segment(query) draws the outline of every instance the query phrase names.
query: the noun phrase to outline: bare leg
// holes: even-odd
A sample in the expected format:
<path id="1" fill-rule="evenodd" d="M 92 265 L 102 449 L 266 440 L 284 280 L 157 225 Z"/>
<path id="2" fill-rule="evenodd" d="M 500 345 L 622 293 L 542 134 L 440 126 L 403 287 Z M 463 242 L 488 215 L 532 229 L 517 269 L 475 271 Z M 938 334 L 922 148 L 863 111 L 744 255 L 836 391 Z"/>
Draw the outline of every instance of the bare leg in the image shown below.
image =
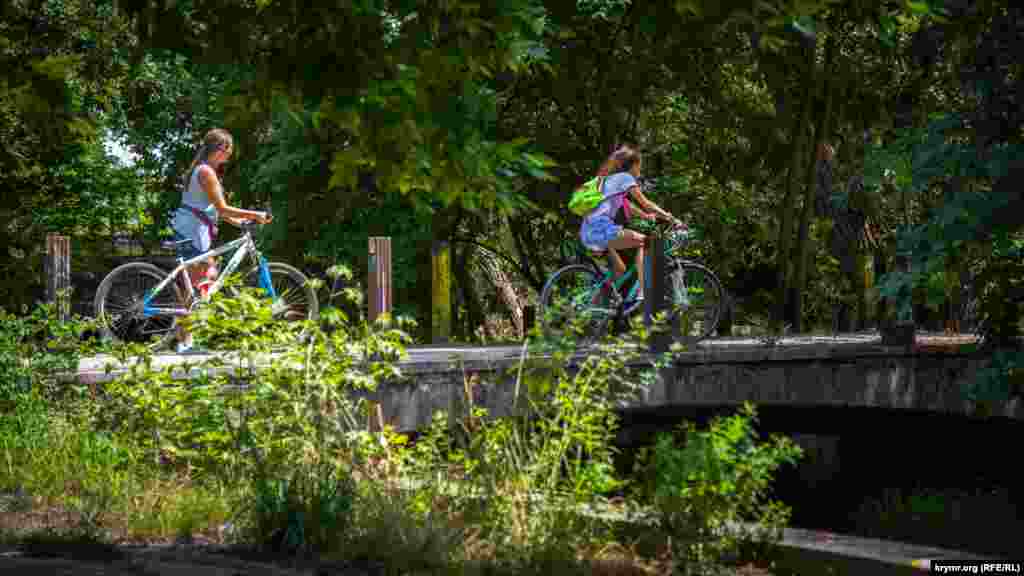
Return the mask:
<path id="1" fill-rule="evenodd" d="M 608 250 L 610 259 L 611 259 L 615 278 L 617 279 L 623 275 L 626 268 L 624 263 L 616 250 L 609 248 Z"/>
<path id="2" fill-rule="evenodd" d="M 645 239 L 644 235 L 634 231 L 624 229 L 619 237 L 609 242 L 608 246 L 610 250 L 637 248 L 637 254 L 636 259 L 640 290 L 638 295 L 642 296 L 644 294 L 643 259 L 643 248 Z M 622 265 L 621 260 L 618 260 L 619 265 Z"/>
<path id="3" fill-rule="evenodd" d="M 189 280 L 192 284 L 193 288 L 193 294 L 197 290 L 196 287 L 205 276 L 209 262 L 199 262 L 189 267 L 186 271 Z M 179 343 L 183 343 L 187 341 L 189 334 L 179 322 L 176 327 L 177 338 Z M 184 289 L 183 294 L 188 294 L 187 288 Z M 184 307 L 188 303 L 183 303 Z"/>
<path id="4" fill-rule="evenodd" d="M 635 263 L 637 270 L 639 287 L 638 298 L 643 298 L 645 294 L 644 258 L 644 247 L 642 243 L 636 250 Z"/>

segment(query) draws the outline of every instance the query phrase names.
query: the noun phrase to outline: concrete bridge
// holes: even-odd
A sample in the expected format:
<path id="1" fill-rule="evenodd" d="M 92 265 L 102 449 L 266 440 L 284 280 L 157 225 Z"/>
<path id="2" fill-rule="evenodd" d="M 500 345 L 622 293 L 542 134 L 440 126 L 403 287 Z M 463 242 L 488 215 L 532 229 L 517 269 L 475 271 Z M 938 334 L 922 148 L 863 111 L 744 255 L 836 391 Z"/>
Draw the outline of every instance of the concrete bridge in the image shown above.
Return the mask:
<path id="1" fill-rule="evenodd" d="M 831 336 L 797 336 L 783 339 L 768 347 L 759 339 L 725 338 L 706 341 L 677 355 L 672 366 L 661 370 L 658 379 L 624 409 L 738 405 L 748 401 L 761 405 L 856 407 L 915 410 L 952 414 L 970 414 L 977 408 L 964 397 L 963 386 L 974 381 L 991 360 L 953 345 L 969 343 L 973 337 L 955 339 L 919 334 L 914 348 L 884 346 L 878 334 L 866 333 Z M 467 389 L 472 390 L 473 402 L 497 416 L 510 414 L 517 402 L 517 382 L 521 357 L 532 359 L 521 345 L 482 348 L 431 346 L 409 349 L 409 357 L 400 364 L 404 379 L 382 385 L 371 397 L 380 404 L 384 420 L 402 432 L 424 427 L 436 410 L 460 410 L 465 403 Z M 81 382 L 103 382 L 125 371 L 111 358 L 92 358 L 81 361 L 78 377 Z M 991 414 L 1024 420 L 1022 398 L 1007 398 L 993 403 Z M 192 371 L 205 357 L 157 356 L 153 367 L 190 365 Z M 629 367 L 637 372 L 650 366 L 651 357 L 643 356 Z M 109 361 L 115 363 L 109 375 L 103 368 Z M 219 370 L 231 372 L 230 362 Z M 273 362 L 273 356 L 260 362 Z"/>

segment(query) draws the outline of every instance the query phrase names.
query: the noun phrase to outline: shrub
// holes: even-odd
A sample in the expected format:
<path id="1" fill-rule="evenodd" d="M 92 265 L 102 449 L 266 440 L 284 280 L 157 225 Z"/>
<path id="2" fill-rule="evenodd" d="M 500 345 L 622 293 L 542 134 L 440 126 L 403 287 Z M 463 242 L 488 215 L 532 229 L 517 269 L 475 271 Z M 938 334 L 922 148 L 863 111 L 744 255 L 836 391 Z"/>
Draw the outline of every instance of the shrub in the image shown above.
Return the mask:
<path id="1" fill-rule="evenodd" d="M 322 319 L 329 331 L 310 321 L 282 323 L 271 318 L 269 302 L 245 288 L 234 296 L 218 292 L 206 307 L 183 320 L 199 342 L 217 342 L 229 355 L 207 359 L 193 367 L 200 372 L 190 379 L 175 378 L 172 369 L 154 370 L 149 352 L 139 347 L 121 348 L 122 359 L 136 356 L 125 375 L 105 388 L 109 398 L 101 417 L 104 426 L 126 431 L 152 460 L 173 464 L 197 480 L 235 487 L 238 497 L 236 510 L 241 533 L 262 547 L 295 553 L 314 554 L 333 551 L 350 523 L 355 491 L 352 470 L 364 450 L 366 402 L 358 393 L 372 391 L 381 380 L 399 376 L 395 363 L 408 339 L 402 318 L 391 328 L 385 318 L 376 326 L 349 320 L 339 309 L 325 309 Z M 257 369 L 271 355 L 275 361 Z"/>
<path id="2" fill-rule="evenodd" d="M 654 481 L 653 498 L 660 525 L 672 539 L 673 553 L 687 561 L 687 569 L 692 573 L 706 574 L 723 559 L 736 555 L 744 543 L 773 541 L 779 539 L 790 512 L 787 506 L 767 498 L 774 474 L 783 463 L 794 464 L 803 452 L 791 440 L 776 436 L 766 443 L 758 443 L 754 429 L 756 410 L 747 403 L 739 413 L 727 418 L 716 418 L 707 430 L 698 430 L 688 422 L 681 427 L 686 441 L 680 448 L 671 435 L 663 434 L 658 437 L 650 458 Z"/>

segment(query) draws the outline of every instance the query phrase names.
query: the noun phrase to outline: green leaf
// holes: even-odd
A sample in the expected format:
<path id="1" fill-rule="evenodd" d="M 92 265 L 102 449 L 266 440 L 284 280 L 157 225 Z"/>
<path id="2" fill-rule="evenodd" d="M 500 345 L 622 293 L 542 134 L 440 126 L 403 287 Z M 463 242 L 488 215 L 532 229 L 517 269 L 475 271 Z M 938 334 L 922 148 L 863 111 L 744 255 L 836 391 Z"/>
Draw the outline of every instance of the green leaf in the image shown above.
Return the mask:
<path id="1" fill-rule="evenodd" d="M 924 15 L 931 14 L 931 8 L 927 2 L 920 2 L 908 1 L 906 4 L 907 8 L 914 14 L 920 15 Z"/>

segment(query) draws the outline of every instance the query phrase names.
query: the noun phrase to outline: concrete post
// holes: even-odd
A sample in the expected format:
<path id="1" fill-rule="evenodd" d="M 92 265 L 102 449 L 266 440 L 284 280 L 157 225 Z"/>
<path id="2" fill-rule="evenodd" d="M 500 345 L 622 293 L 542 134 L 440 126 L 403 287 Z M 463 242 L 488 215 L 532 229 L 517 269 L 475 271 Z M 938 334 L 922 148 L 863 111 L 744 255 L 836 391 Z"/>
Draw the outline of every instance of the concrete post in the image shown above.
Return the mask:
<path id="1" fill-rule="evenodd" d="M 392 306 L 391 257 L 391 237 L 370 237 L 368 248 L 368 302 L 369 308 L 368 319 L 371 324 L 382 314 L 390 314 Z"/>

